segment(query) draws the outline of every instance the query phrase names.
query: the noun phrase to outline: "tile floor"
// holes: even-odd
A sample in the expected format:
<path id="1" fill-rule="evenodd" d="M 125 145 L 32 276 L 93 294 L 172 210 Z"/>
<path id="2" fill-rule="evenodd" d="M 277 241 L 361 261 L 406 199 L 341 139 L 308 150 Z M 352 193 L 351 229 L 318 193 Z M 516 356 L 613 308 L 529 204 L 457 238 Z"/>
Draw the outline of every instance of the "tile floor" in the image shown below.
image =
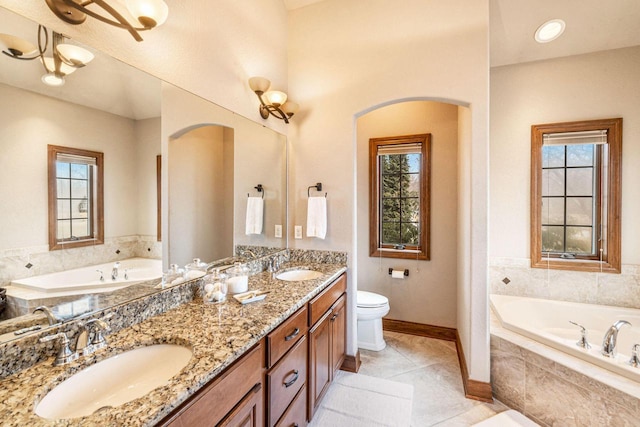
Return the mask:
<path id="1" fill-rule="evenodd" d="M 385 331 L 386 348 L 379 352 L 360 350 L 362 364 L 359 373 L 414 385 L 412 416 L 412 427 L 441 426 L 470 426 L 509 408 L 497 401 L 491 404 L 465 398 L 455 344 L 451 342 Z"/>

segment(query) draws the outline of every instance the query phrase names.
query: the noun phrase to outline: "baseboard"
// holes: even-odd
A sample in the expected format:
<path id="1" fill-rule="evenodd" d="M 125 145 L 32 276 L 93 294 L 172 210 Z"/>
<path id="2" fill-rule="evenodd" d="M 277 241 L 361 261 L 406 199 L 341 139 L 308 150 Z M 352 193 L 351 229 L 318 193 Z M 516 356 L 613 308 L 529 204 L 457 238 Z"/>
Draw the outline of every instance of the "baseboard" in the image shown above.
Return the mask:
<path id="1" fill-rule="evenodd" d="M 383 329 L 389 331 L 432 338 L 450 341 L 456 341 L 457 333 L 456 329 L 423 324 L 398 320 L 383 318 Z"/>
<path id="2" fill-rule="evenodd" d="M 456 329 L 391 319 L 387 319 L 383 318 L 383 329 L 389 331 L 455 342 L 461 371 L 463 385 L 466 398 L 486 402 L 493 402 L 492 391 L 491 384 L 470 379 L 469 376 L 464 354 L 459 335 Z"/>
<path id="3" fill-rule="evenodd" d="M 492 390 L 491 383 L 483 382 L 475 380 L 469 378 L 469 375 L 463 349 L 459 335 L 456 329 L 456 346 L 459 362 L 461 369 L 462 380 L 465 393 L 465 397 L 471 399 L 489 403 L 493 402 Z"/>
<path id="4" fill-rule="evenodd" d="M 340 368 L 341 370 L 349 372 L 357 373 L 361 365 L 360 353 L 359 349 L 354 356 L 346 355 Z"/>

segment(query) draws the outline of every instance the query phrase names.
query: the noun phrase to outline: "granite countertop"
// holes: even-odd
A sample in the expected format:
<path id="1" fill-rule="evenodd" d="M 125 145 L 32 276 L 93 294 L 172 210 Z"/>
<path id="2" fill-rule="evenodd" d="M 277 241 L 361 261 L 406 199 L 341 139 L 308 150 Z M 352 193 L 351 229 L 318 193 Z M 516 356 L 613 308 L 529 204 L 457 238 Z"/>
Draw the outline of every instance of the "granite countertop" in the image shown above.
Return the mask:
<path id="1" fill-rule="evenodd" d="M 301 282 L 287 282 L 273 279 L 271 273 L 263 272 L 249 277 L 249 290 L 270 291 L 264 300 L 242 305 L 229 296 L 224 304 L 206 304 L 199 298 L 115 333 L 107 335 L 108 347 L 93 354 L 66 365 L 54 367 L 52 358 L 2 380 L 0 394 L 0 424 L 4 426 L 88 426 L 92 425 L 109 426 L 149 426 L 157 423 L 242 355 L 277 326 L 306 303 L 346 270 L 345 266 L 337 264 L 303 263 L 303 265 L 323 273 L 320 278 Z M 65 420 L 45 420 L 34 413 L 35 405 L 53 388 L 80 370 L 116 354 L 135 348 L 160 343 L 169 343 L 187 346 L 192 350 L 193 356 L 185 368 L 165 385 L 140 398 L 114 408 L 102 410 L 89 416 Z M 301 263 L 286 263 L 280 271 L 290 269 Z"/>

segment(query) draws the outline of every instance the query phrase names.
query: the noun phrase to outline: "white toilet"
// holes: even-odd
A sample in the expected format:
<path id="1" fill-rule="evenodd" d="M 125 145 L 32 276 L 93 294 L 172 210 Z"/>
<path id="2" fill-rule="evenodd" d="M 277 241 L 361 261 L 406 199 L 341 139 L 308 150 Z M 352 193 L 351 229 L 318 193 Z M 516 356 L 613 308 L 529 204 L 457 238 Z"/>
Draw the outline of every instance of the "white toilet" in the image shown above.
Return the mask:
<path id="1" fill-rule="evenodd" d="M 386 315 L 390 309 L 388 298 L 375 293 L 357 290 L 357 327 L 358 347 L 367 350 L 379 351 L 385 348 L 386 344 L 383 337 L 382 324 L 382 317 Z"/>

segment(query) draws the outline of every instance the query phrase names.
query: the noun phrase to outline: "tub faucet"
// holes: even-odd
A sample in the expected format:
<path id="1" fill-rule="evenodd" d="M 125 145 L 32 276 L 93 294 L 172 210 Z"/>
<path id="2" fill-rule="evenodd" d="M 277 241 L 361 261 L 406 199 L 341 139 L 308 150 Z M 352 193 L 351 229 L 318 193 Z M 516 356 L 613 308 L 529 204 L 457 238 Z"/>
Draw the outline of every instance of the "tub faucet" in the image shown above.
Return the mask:
<path id="1" fill-rule="evenodd" d="M 117 280 L 119 272 L 120 262 L 116 262 L 113 267 L 111 274 L 111 279 L 115 281 L 116 280 Z"/>
<path id="2" fill-rule="evenodd" d="M 37 307 L 33 310 L 33 314 L 39 311 L 42 311 L 46 316 L 50 325 L 53 325 L 59 323 L 59 321 L 51 310 L 47 307 L 43 305 Z"/>
<path id="3" fill-rule="evenodd" d="M 619 331 L 621 327 L 626 325 L 633 326 L 628 321 L 624 320 L 618 320 L 612 325 L 606 333 L 603 340 L 602 349 L 602 354 L 606 357 L 615 358 L 617 351 L 616 345 L 617 341 L 617 336 Z"/>

